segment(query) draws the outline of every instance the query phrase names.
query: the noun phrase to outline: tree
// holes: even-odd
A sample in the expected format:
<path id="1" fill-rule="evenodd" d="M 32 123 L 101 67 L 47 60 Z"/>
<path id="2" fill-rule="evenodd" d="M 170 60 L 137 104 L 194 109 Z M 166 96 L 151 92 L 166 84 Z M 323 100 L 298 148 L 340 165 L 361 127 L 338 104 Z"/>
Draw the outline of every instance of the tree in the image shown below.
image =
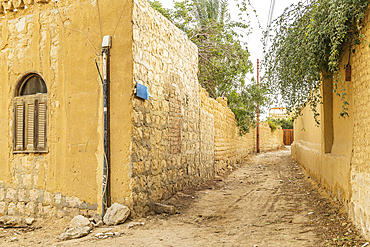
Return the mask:
<path id="1" fill-rule="evenodd" d="M 266 121 L 269 125 L 271 129 L 275 130 L 277 126 L 281 126 L 282 129 L 293 129 L 293 127 L 294 123 L 293 118 L 285 119 L 281 119 L 267 118 L 267 121 Z"/>
<path id="2" fill-rule="evenodd" d="M 316 108 L 321 102 L 319 91 L 322 77 L 332 77 L 334 81 L 334 90 L 343 102 L 341 116 L 348 116 L 346 94 L 344 88 L 344 80 L 339 73 L 340 56 L 344 49 L 353 52 L 356 45 L 360 43 L 363 37 L 362 30 L 362 23 L 369 4 L 368 0 L 314 0 L 312 1 L 303 1 L 286 9 L 282 15 L 275 21 L 272 28 L 275 34 L 271 47 L 267 53 L 265 61 L 266 73 L 264 80 L 269 86 L 271 94 L 281 95 L 283 103 L 298 114 L 303 105 L 309 105 L 314 112 L 315 120 L 319 124 Z"/>
<path id="3" fill-rule="evenodd" d="M 174 10 L 163 11 L 162 7 L 151 5 L 161 13 L 171 13 L 169 19 L 182 30 L 186 33 L 190 40 L 196 44 L 198 48 L 199 60 L 199 74 L 198 78 L 202 87 L 206 89 L 210 96 L 214 98 L 221 97 L 227 97 L 231 109 L 235 114 L 238 124 L 242 133 L 248 130 L 255 122 L 255 117 L 257 101 L 261 105 L 265 104 L 266 100 L 263 96 L 264 88 L 260 89 L 253 84 L 246 83 L 245 78 L 246 74 L 252 72 L 252 64 L 249 60 L 249 53 L 246 44 L 240 40 L 244 33 L 248 33 L 249 27 L 243 22 L 231 21 L 229 12 L 227 0 L 197 0 L 191 1 L 186 0 L 179 2 L 175 2 L 175 6 Z"/>

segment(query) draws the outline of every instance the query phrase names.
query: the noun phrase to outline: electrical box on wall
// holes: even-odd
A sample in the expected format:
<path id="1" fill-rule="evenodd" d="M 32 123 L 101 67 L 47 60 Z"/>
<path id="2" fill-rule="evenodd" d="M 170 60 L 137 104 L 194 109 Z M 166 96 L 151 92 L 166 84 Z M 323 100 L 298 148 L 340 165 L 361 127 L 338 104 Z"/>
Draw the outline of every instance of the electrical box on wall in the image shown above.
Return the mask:
<path id="1" fill-rule="evenodd" d="M 142 99 L 149 100 L 150 95 L 148 87 L 145 86 L 139 83 L 136 83 L 136 96 Z"/>
<path id="2" fill-rule="evenodd" d="M 112 45 L 112 40 L 111 36 L 108 35 L 103 37 L 102 46 L 104 48 L 110 48 Z"/>

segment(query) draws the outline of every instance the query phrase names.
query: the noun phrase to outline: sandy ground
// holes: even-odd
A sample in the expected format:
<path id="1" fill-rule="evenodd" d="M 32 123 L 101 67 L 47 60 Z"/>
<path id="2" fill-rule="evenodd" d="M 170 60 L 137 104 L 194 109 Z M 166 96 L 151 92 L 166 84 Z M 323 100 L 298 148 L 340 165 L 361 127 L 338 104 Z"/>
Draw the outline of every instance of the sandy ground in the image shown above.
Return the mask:
<path id="1" fill-rule="evenodd" d="M 184 246 L 362 246 L 367 242 L 356 231 L 348 219 L 343 207 L 331 200 L 290 156 L 290 148 L 282 150 L 251 156 L 244 162 L 231 169 L 229 173 L 201 186 L 190 188 L 177 194 L 164 203 L 175 205 L 178 211 L 175 215 L 153 214 L 141 219 L 134 219 L 135 222 L 143 222 L 144 225 L 127 228 L 126 224 L 113 227 L 96 228 L 87 236 L 77 240 L 59 242 L 56 238 L 68 225 L 70 218 L 51 220 L 38 220 L 33 228 L 25 229 L 0 229 L 0 246 L 7 246 Z M 116 233 L 120 236 L 111 236 L 103 234 L 106 238 L 97 238 L 96 233 Z"/>

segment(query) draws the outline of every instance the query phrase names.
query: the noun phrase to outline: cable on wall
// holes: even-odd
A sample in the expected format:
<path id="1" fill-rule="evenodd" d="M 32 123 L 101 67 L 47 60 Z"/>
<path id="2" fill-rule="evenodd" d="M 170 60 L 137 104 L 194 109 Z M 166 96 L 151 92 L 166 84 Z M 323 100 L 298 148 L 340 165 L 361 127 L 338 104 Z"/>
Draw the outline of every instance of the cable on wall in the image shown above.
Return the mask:
<path id="1" fill-rule="evenodd" d="M 111 36 L 114 37 L 114 35 L 118 26 L 123 15 L 124 11 L 126 7 L 126 5 L 128 1 L 129 0 L 126 0 L 125 4 L 119 18 L 113 33 Z"/>
<path id="2" fill-rule="evenodd" d="M 77 144 L 72 135 L 70 125 L 70 120 L 68 116 L 67 104 L 66 93 L 66 81 L 67 77 L 66 70 L 66 66 L 64 54 L 65 54 L 64 49 L 64 35 L 65 37 L 64 29 L 61 30 L 63 30 L 61 46 L 62 48 L 62 59 L 64 74 L 63 87 L 63 95 L 65 104 L 64 105 L 67 122 L 67 127 L 69 135 L 73 143 L 80 151 L 85 152 L 86 152 L 87 149 L 90 141 L 92 137 L 94 128 L 96 125 L 99 109 L 99 103 L 100 89 L 101 87 L 99 83 L 98 85 L 98 89 L 96 103 L 96 111 L 94 120 L 91 129 L 89 137 L 85 145 L 85 148 L 82 148 Z M 74 30 L 74 29 L 65 26 L 62 20 L 62 18 L 59 9 L 56 4 L 56 2 L 54 2 L 56 7 L 59 14 L 59 17 L 62 23 L 63 27 Z M 75 29 L 75 31 L 77 31 L 83 34 L 87 40 L 94 51 L 94 53 L 97 53 L 87 37 L 82 31 Z M 97 57 L 101 56 L 101 54 L 97 54 L 96 58 L 95 56 L 95 62 Z"/>
<path id="3" fill-rule="evenodd" d="M 100 13 L 99 4 L 99 0 L 97 0 L 98 17 L 99 21 L 100 33 L 101 39 L 103 39 L 102 31 L 101 22 Z"/>
<path id="4" fill-rule="evenodd" d="M 71 21 L 65 16 L 63 15 L 65 19 L 70 21 L 71 23 L 75 28 L 76 29 L 68 27 L 64 24 L 62 17 L 62 15 L 57 5 L 56 1 L 54 1 L 55 6 L 57 11 L 59 15 L 60 20 L 63 26 L 64 27 L 70 29 L 70 30 L 78 32 L 82 34 L 88 42 L 93 50 L 98 57 L 99 54 L 92 44 L 90 43 L 93 42 L 99 46 L 99 48 L 101 48 L 100 44 L 96 42 L 92 39 L 90 38 L 82 31 Z"/>

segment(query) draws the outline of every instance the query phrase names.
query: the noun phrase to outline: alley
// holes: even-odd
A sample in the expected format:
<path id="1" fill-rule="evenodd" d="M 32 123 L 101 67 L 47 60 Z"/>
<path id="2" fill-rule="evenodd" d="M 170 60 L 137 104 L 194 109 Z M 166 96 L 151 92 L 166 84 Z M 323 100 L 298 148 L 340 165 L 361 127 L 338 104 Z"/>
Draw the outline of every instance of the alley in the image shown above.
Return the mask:
<path id="1" fill-rule="evenodd" d="M 144 223 L 130 228 L 125 224 L 109 228 L 97 228 L 86 237 L 77 240 L 62 242 L 58 242 L 56 238 L 63 228 L 60 223 L 58 228 L 45 227 L 24 233 L 18 233 L 18 240 L 14 242 L 8 242 L 12 237 L 9 231 L 3 238 L 0 243 L 9 246 L 49 245 L 60 246 L 214 246 L 352 246 L 362 246 L 367 242 L 356 234 L 355 229 L 348 220 L 344 209 L 330 199 L 291 158 L 290 149 L 286 148 L 282 150 L 250 156 L 248 160 L 234 168 L 228 173 L 202 186 L 191 188 L 177 194 L 166 202 L 177 207 L 178 213 L 174 215 L 158 214 L 153 214 L 141 219 L 134 219 L 134 221 Z M 119 236 L 114 236 L 103 235 L 107 232 L 120 233 Z M 108 236 L 101 240 L 99 236 Z"/>

